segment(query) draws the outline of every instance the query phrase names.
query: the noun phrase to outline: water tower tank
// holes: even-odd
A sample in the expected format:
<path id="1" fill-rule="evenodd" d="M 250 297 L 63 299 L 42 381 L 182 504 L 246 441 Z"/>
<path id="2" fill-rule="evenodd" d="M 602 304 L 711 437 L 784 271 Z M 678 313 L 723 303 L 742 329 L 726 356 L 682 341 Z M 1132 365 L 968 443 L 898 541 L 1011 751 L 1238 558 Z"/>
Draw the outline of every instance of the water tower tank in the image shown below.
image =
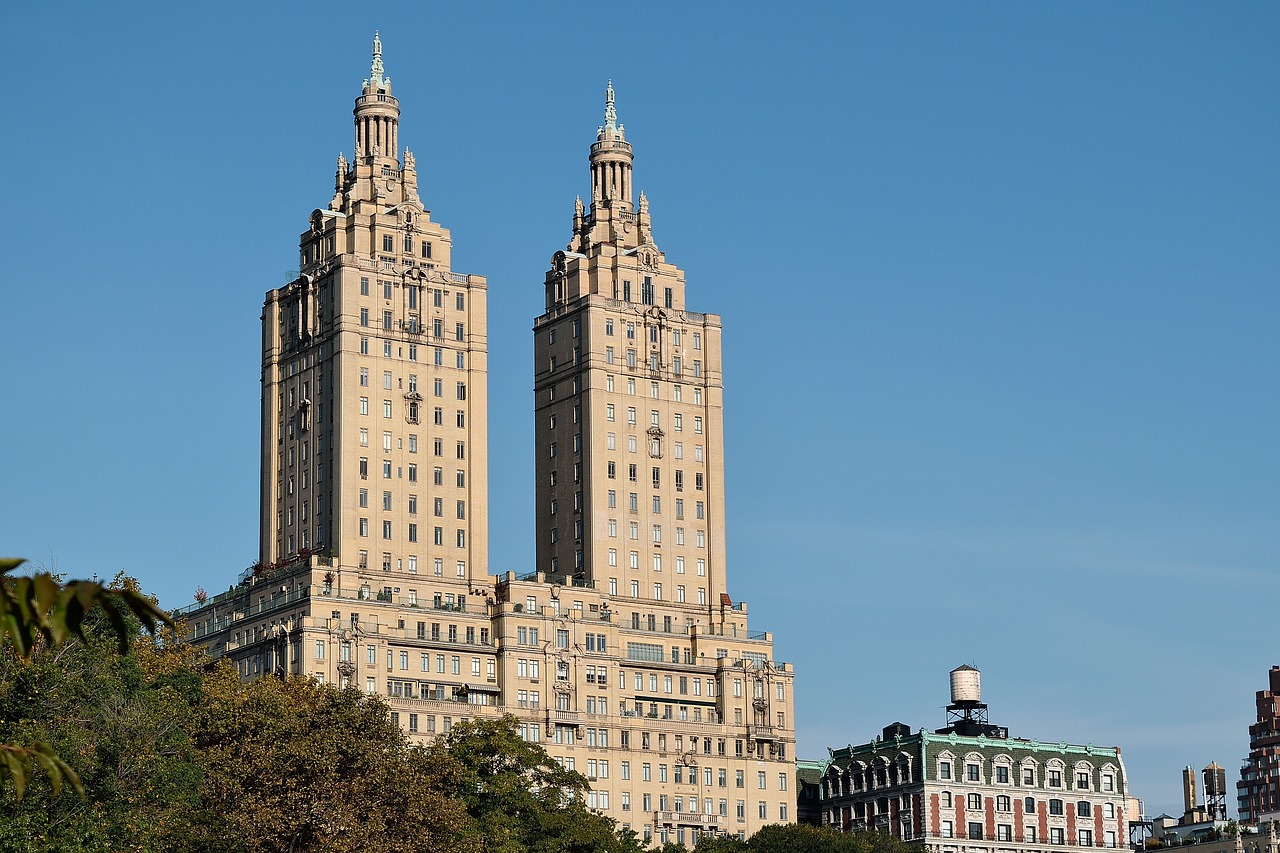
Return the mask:
<path id="1" fill-rule="evenodd" d="M 963 665 L 950 672 L 951 703 L 956 704 L 966 702 L 972 702 L 976 703 L 981 701 L 980 690 L 980 671 L 973 667 L 967 665 Z"/>
<path id="2" fill-rule="evenodd" d="M 1227 792 L 1226 779 L 1226 770 L 1214 762 L 1202 770 L 1206 797 L 1224 796 Z"/>

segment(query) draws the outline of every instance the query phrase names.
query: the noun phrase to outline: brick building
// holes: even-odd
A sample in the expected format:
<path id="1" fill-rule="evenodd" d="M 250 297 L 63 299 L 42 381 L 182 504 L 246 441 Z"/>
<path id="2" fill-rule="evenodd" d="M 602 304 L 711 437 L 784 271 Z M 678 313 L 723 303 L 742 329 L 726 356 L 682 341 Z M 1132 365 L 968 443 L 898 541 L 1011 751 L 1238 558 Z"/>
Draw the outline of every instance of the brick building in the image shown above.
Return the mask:
<path id="1" fill-rule="evenodd" d="M 1077 745 L 1009 737 L 1006 729 L 988 724 L 976 690 L 977 671 L 967 667 L 953 672 L 953 702 L 947 709 L 952 718 L 948 727 L 931 733 L 894 722 L 869 742 L 831 750 L 818 790 L 819 822 L 845 831 L 876 830 L 941 853 L 1005 853 L 1058 850 L 1064 847 L 1123 847 L 1127 842 L 1129 805 L 1125 770 L 1119 748 Z M 957 695 L 957 672 L 975 688 Z"/>
<path id="2" fill-rule="evenodd" d="M 1237 784 L 1239 823 L 1255 827 L 1264 819 L 1280 818 L 1280 702 L 1280 666 L 1273 666 L 1268 673 L 1269 689 L 1256 692 L 1256 722 L 1249 726 L 1249 752 L 1241 771 L 1241 777 Z"/>

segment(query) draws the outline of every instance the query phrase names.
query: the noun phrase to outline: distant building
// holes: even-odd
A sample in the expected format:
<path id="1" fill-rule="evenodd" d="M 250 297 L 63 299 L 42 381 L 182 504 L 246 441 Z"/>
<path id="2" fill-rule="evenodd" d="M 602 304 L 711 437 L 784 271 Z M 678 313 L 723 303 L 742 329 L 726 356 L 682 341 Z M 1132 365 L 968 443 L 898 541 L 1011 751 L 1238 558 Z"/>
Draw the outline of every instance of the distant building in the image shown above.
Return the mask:
<path id="1" fill-rule="evenodd" d="M 1277 778 L 1280 774 L 1280 666 L 1273 666 L 1269 672 L 1269 689 L 1256 692 L 1256 722 L 1249 727 L 1250 751 L 1241 770 L 1241 777 L 1236 787 L 1240 824 L 1255 826 L 1265 819 L 1280 818 L 1280 792 L 1277 788 Z"/>
<path id="2" fill-rule="evenodd" d="M 819 791 L 827 764 L 823 761 L 796 760 L 796 791 L 797 799 L 796 820 L 800 823 L 805 823 L 817 826 L 821 824 L 821 813 Z"/>
<path id="3" fill-rule="evenodd" d="M 1259 828 L 1239 827 L 1238 831 L 1229 831 L 1228 827 L 1209 832 L 1201 831 L 1181 837 L 1174 829 L 1179 826 L 1178 819 L 1164 815 L 1154 820 L 1155 835 L 1146 845 L 1146 849 L 1154 851 L 1174 846 L 1187 853 L 1280 853 L 1280 822 L 1263 821 Z"/>
<path id="4" fill-rule="evenodd" d="M 1017 851 L 1051 851 L 1064 846 L 1117 848 L 1127 843 L 1129 808 L 1126 771 L 1118 748 L 1051 743 L 1009 737 L 1006 729 L 989 723 L 980 695 L 980 673 L 975 669 L 963 666 L 951 673 L 952 703 L 948 707 L 948 725 L 937 732 L 913 731 L 899 722 L 889 725 L 871 742 L 831 750 L 818 790 L 819 823 L 846 831 L 877 830 L 941 853 L 1013 853 Z"/>
<path id="5" fill-rule="evenodd" d="M 1152 821 L 1152 837 L 1166 844 L 1179 844 L 1218 840 L 1223 837 L 1228 825 L 1226 817 L 1226 771 L 1215 762 L 1202 769 L 1204 788 L 1204 804 L 1200 804 L 1195 770 L 1188 765 L 1183 772 L 1184 812 L 1181 818 L 1175 819 L 1167 815 L 1162 815 Z"/>

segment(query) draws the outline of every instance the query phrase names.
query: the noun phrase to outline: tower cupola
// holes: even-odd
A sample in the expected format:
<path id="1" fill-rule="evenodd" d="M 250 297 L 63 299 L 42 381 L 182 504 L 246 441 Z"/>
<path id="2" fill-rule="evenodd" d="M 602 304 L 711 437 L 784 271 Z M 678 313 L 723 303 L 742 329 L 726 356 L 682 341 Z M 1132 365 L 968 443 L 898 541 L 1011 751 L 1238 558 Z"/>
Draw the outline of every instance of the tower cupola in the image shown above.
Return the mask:
<path id="1" fill-rule="evenodd" d="M 622 205 L 630 207 L 632 195 L 631 178 L 633 158 L 632 146 L 625 139 L 624 126 L 617 121 L 614 91 L 610 80 L 606 92 L 605 124 L 598 128 L 597 140 L 591 147 L 589 157 L 592 175 L 592 206 L 612 207 Z"/>
<path id="2" fill-rule="evenodd" d="M 367 156 L 399 162 L 398 140 L 398 120 L 400 112 L 397 99 L 393 96 L 390 78 L 384 75 L 384 68 L 382 60 L 382 46 L 379 35 L 375 30 L 370 78 L 364 81 L 361 96 L 357 99 L 354 110 L 355 132 L 355 157 L 358 162 Z"/>

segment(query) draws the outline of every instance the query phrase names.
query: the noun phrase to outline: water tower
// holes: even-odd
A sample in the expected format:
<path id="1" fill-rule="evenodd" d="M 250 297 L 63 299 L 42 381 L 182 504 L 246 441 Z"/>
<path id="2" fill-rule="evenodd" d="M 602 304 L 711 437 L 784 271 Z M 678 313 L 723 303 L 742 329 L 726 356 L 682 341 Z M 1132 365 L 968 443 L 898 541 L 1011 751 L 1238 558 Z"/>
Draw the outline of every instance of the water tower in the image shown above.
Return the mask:
<path id="1" fill-rule="evenodd" d="M 971 666 L 962 665 L 950 672 L 951 703 L 946 708 L 947 726 L 936 733 L 943 734 L 953 733 L 974 737 L 981 735 L 997 738 L 1008 738 L 1008 728 L 991 725 L 988 720 L 988 706 L 981 701 L 981 675 L 979 670 Z"/>
<path id="2" fill-rule="evenodd" d="M 1214 762 L 1202 770 L 1206 810 L 1210 821 L 1225 821 L 1227 817 L 1227 808 L 1226 801 L 1227 793 L 1226 770 Z"/>

